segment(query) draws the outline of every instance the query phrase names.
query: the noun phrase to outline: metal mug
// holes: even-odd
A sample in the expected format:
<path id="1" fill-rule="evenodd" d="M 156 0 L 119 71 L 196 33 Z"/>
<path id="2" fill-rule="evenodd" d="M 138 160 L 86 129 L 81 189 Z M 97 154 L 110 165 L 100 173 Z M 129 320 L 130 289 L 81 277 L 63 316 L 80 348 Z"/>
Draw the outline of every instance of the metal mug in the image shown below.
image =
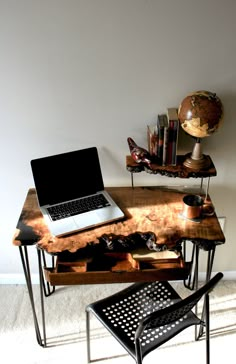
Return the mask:
<path id="1" fill-rule="evenodd" d="M 183 201 L 183 210 L 182 214 L 185 218 L 192 219 L 197 219 L 202 217 L 203 216 L 210 216 L 214 214 L 214 208 L 212 204 L 210 203 L 206 203 L 203 198 L 199 195 L 195 195 L 191 194 L 192 195 L 188 195 L 184 196 Z"/>

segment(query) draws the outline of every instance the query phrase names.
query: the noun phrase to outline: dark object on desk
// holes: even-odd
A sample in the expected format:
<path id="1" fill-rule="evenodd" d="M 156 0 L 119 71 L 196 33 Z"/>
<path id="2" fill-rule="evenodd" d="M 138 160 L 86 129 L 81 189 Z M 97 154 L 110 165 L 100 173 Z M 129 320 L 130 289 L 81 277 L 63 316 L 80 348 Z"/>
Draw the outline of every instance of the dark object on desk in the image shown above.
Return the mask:
<path id="1" fill-rule="evenodd" d="M 146 164 L 150 166 L 151 162 L 151 156 L 149 152 L 145 149 L 137 145 L 132 138 L 128 137 L 127 141 L 129 146 L 130 152 L 133 159 L 136 163 L 142 163 Z"/>
<path id="2" fill-rule="evenodd" d="M 154 233 L 152 232 L 147 232 L 143 233 L 141 232 L 137 232 L 127 236 L 121 235 L 109 234 L 104 234 L 99 240 L 99 242 L 103 245 L 105 245 L 105 249 L 108 249 L 109 251 L 122 252 L 129 252 L 140 247 L 144 247 L 146 245 L 148 249 L 152 250 L 159 251 L 160 249 L 156 243 L 156 237 Z"/>
<path id="3" fill-rule="evenodd" d="M 92 303 L 86 307 L 87 348 L 88 362 L 91 363 L 90 344 L 90 312 L 92 312 L 96 317 L 120 343 L 135 360 L 137 364 L 141 364 L 143 358 L 149 353 L 166 342 L 191 325 L 195 325 L 206 326 L 206 363 L 210 364 L 210 339 L 209 316 L 209 294 L 211 291 L 223 277 L 223 273 L 218 273 L 207 283 L 201 288 L 183 300 L 168 282 L 136 283 L 121 291 L 113 295 L 99 301 Z M 203 296 L 205 296 L 205 322 L 196 316 L 192 310 Z"/>
<path id="4" fill-rule="evenodd" d="M 99 239 L 99 244 L 92 242 L 88 243 L 85 248 L 81 248 L 75 252 L 64 251 L 60 253 L 60 258 L 66 261 L 70 261 L 72 262 L 85 257 L 94 257 L 99 256 L 107 252 L 112 252 L 116 253 L 123 252 L 121 253 L 130 252 L 139 248 L 143 248 L 147 247 L 151 251 L 159 251 L 163 250 L 163 246 L 159 247 L 156 243 L 156 235 L 152 232 L 144 232 L 146 233 L 137 232 L 126 236 L 122 235 L 108 234 L 103 234 Z"/>

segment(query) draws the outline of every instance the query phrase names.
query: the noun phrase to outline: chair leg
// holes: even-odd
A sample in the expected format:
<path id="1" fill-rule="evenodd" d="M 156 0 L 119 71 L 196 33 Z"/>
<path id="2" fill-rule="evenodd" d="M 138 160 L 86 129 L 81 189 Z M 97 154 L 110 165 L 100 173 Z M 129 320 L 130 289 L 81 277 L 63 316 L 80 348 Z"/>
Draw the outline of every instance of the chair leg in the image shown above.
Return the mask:
<path id="1" fill-rule="evenodd" d="M 209 364 L 210 364 L 210 322 L 209 305 L 209 296 L 210 295 L 206 294 L 205 299 L 205 314 L 206 332 L 206 363 Z"/>
<path id="2" fill-rule="evenodd" d="M 91 358 L 90 343 L 90 315 L 89 311 L 86 311 L 86 330 L 87 352 L 87 362 L 89 363 L 91 362 Z"/>
<path id="3" fill-rule="evenodd" d="M 136 364 L 142 364 L 142 354 L 140 346 L 140 342 L 139 339 L 135 339 L 135 344 L 136 360 Z"/>

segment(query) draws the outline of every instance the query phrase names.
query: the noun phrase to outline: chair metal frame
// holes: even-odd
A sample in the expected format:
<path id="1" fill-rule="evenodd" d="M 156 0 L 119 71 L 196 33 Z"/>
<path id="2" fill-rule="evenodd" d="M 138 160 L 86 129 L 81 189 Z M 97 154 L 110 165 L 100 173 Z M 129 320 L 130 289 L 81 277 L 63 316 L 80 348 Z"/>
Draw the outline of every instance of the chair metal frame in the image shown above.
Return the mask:
<path id="1" fill-rule="evenodd" d="M 90 312 L 92 312 L 95 316 L 118 341 L 135 360 L 137 364 L 141 364 L 143 359 L 146 355 L 172 338 L 188 327 L 193 325 L 202 327 L 205 326 L 206 344 L 206 363 L 210 364 L 210 323 L 209 300 L 209 294 L 216 285 L 223 277 L 223 273 L 218 273 L 200 288 L 186 298 L 182 299 L 168 282 L 136 283 L 123 290 L 103 299 L 90 304 L 86 308 L 87 355 L 88 363 L 92 362 L 91 361 L 90 332 Z M 150 306 L 154 312 L 142 314 L 139 322 L 134 325 L 135 329 L 135 333 L 132 338 L 127 336 L 127 332 L 116 317 L 120 315 L 120 311 L 124 306 L 123 302 L 126 301 L 132 302 L 133 297 L 146 289 L 148 294 L 143 295 L 152 302 Z M 161 300 L 160 309 L 155 309 L 156 299 L 153 292 L 150 295 L 150 287 L 147 291 L 147 286 L 149 287 L 154 284 L 161 284 L 164 291 L 170 295 L 165 305 L 162 297 Z M 192 310 L 202 298 L 204 298 L 204 317 L 199 318 Z M 160 328 L 162 329 L 161 335 L 153 335 L 152 339 L 148 340 L 148 344 L 142 342 L 144 335 L 147 335 Z M 130 305 L 130 317 L 137 311 L 137 305 L 132 308 Z"/>

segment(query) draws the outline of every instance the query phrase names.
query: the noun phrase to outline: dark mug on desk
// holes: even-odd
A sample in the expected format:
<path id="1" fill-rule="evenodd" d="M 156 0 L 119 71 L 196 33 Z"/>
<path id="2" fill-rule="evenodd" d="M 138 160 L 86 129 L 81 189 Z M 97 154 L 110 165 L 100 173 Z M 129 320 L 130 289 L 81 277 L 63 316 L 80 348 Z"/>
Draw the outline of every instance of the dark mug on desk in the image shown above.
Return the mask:
<path id="1" fill-rule="evenodd" d="M 206 203 L 202 197 L 198 195 L 185 195 L 183 199 L 183 210 L 182 214 L 185 218 L 190 219 L 197 219 L 203 216 L 210 216 L 214 214 L 214 208 L 212 204 L 210 203 Z"/>

